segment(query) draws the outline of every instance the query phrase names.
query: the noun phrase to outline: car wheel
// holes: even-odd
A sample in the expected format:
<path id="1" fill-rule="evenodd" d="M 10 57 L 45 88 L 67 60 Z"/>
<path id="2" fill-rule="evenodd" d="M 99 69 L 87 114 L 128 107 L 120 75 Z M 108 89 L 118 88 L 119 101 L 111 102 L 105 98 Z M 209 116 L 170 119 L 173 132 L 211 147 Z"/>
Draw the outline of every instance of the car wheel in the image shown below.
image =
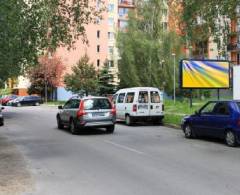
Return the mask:
<path id="1" fill-rule="evenodd" d="M 237 139 L 235 133 L 232 131 L 227 131 L 225 134 L 225 141 L 228 146 L 233 147 L 237 146 Z"/>
<path id="2" fill-rule="evenodd" d="M 126 114 L 125 121 L 126 125 L 131 126 L 132 124 L 132 120 L 131 116 L 127 115 Z"/>
<path id="3" fill-rule="evenodd" d="M 39 106 L 40 105 L 38 101 L 37 103 L 36 101 L 35 106 Z"/>
<path id="4" fill-rule="evenodd" d="M 110 126 L 106 127 L 106 132 L 109 133 L 113 133 L 115 128 L 115 125 Z"/>
<path id="5" fill-rule="evenodd" d="M 69 123 L 69 130 L 73 135 L 76 134 L 77 134 L 77 129 L 75 123 L 73 119 L 71 119 Z"/>
<path id="6" fill-rule="evenodd" d="M 184 133 L 186 138 L 194 138 L 195 136 L 195 135 L 190 125 L 188 124 L 187 124 L 184 129 Z"/>
<path id="7" fill-rule="evenodd" d="M 4 126 L 4 121 L 1 121 L 0 124 L 0 126 Z"/>
<path id="8" fill-rule="evenodd" d="M 21 107 L 21 103 L 17 103 L 17 107 Z"/>
<path id="9" fill-rule="evenodd" d="M 57 116 L 57 123 L 58 129 L 63 129 L 64 127 L 64 125 L 63 125 L 61 120 L 59 116 Z"/>

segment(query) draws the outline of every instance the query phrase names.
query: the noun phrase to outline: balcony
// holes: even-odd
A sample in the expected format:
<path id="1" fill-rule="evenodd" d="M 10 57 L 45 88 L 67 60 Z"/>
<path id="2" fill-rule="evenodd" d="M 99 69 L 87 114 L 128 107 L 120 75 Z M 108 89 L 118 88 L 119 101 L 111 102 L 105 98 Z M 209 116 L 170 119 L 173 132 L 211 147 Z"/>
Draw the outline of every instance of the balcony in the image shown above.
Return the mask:
<path id="1" fill-rule="evenodd" d="M 130 0 L 119 0 L 118 2 L 118 6 L 121 7 L 135 8 L 134 7 L 134 1 Z"/>
<path id="2" fill-rule="evenodd" d="M 227 45 L 227 50 L 230 51 L 240 51 L 240 43 L 232 43 Z"/>

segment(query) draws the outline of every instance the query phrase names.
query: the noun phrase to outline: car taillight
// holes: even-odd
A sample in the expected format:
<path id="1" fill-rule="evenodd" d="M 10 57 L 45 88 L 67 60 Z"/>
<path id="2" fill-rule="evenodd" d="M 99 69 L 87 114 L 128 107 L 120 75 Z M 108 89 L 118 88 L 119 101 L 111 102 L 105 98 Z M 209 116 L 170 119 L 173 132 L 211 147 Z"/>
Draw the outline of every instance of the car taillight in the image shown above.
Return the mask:
<path id="1" fill-rule="evenodd" d="M 237 126 L 240 127 L 240 117 L 237 121 Z"/>
<path id="2" fill-rule="evenodd" d="M 78 112 L 77 113 L 77 118 L 79 118 L 87 114 L 84 110 L 84 103 L 82 100 L 80 103 L 80 107 Z"/>
<path id="3" fill-rule="evenodd" d="M 138 105 L 134 104 L 132 110 L 133 112 L 137 112 L 137 106 Z"/>
<path id="4" fill-rule="evenodd" d="M 116 109 L 114 104 L 110 101 L 111 103 L 111 113 L 114 117 L 116 114 Z"/>

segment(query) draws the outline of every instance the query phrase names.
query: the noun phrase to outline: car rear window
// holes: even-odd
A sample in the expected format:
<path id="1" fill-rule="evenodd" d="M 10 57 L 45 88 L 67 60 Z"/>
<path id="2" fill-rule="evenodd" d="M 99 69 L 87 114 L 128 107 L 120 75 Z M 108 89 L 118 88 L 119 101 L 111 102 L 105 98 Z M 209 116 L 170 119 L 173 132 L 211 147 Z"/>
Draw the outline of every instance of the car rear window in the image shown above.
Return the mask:
<path id="1" fill-rule="evenodd" d="M 110 109 L 112 108 L 111 104 L 108 99 L 86 99 L 88 100 L 84 100 L 84 110 L 93 110 L 106 109 Z"/>

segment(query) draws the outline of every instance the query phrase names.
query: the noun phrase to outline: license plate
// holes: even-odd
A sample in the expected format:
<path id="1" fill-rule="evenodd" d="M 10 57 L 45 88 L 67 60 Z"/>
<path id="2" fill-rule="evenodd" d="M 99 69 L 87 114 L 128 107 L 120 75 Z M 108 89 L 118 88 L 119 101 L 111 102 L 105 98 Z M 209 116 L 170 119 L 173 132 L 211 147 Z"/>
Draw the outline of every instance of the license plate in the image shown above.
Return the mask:
<path id="1" fill-rule="evenodd" d="M 107 114 L 105 113 L 92 113 L 93 118 L 94 117 L 98 117 L 105 116 Z"/>

